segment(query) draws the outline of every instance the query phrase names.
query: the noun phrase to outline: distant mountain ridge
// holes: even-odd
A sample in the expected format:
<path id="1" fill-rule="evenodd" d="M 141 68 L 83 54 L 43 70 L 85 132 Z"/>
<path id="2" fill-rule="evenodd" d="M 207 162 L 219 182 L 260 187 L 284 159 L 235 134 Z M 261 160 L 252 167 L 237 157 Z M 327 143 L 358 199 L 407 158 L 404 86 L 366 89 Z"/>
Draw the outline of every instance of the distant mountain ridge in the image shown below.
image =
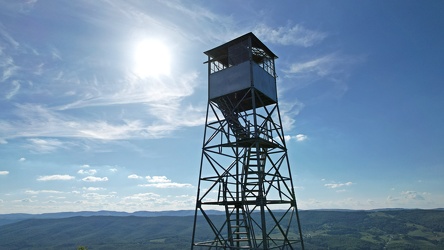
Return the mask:
<path id="1" fill-rule="evenodd" d="M 99 211 L 89 211 L 67 212 L 44 213 L 40 214 L 15 213 L 7 214 L 0 214 L 0 226 L 24 220 L 31 219 L 57 219 L 74 217 L 79 216 L 87 217 L 88 216 L 115 216 L 122 217 L 129 216 L 148 217 L 171 216 L 177 216 L 181 217 L 186 216 L 194 216 L 194 210 L 181 210 L 159 211 L 147 211 L 125 212 L 117 211 L 101 210 Z M 342 212 L 365 211 L 371 212 L 386 211 L 413 210 L 417 209 L 393 208 L 379 208 L 381 209 L 364 210 L 342 209 L 324 209 L 302 210 L 298 211 L 335 211 Z M 215 215 L 224 214 L 224 211 L 211 210 L 206 212 L 210 215 Z M 419 209 L 422 210 L 444 210 L 444 208 L 437 208 L 435 209 Z"/>
<path id="2" fill-rule="evenodd" d="M 126 213 L 109 211 L 54 213 L 37 215 L 21 214 L 0 215 L 0 220 L 5 220 L 9 223 L 0 226 L 0 250 L 27 250 L 75 249 L 79 246 L 85 246 L 89 249 L 100 250 L 113 250 L 128 249 L 132 250 L 163 249 L 190 249 L 194 213 L 191 209 L 181 211 L 145 212 Z M 429 210 L 413 209 L 344 210 L 332 210 L 303 210 L 299 213 L 306 249 L 435 249 L 439 250 L 444 249 L 444 209 Z M 213 220 L 225 221 L 225 215 L 219 211 L 214 211 Z M 210 229 L 207 236 L 203 236 L 201 240 L 206 240 L 214 236 Z"/>
<path id="3" fill-rule="evenodd" d="M 0 226 L 25 220 L 30 219 L 57 219 L 75 217 L 80 216 L 84 217 L 95 216 L 111 216 L 122 217 L 129 216 L 148 217 L 171 216 L 177 216 L 181 217 L 186 216 L 194 216 L 194 210 L 183 210 L 161 211 L 138 211 L 130 213 L 128 212 L 122 212 L 114 211 L 102 210 L 100 211 L 90 211 L 68 212 L 49 213 L 37 214 L 18 213 L 6 214 L 0 214 Z M 214 210 L 207 213 L 215 215 L 218 214 L 223 214 L 223 212 Z"/>

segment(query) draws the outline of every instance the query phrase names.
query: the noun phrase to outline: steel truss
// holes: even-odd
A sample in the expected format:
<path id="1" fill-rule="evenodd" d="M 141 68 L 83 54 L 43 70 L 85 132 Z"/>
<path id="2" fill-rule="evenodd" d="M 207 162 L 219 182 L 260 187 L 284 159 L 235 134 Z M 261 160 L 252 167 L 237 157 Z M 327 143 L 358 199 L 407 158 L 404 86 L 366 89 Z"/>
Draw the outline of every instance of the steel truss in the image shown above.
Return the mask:
<path id="1" fill-rule="evenodd" d="M 202 153 L 192 244 L 191 248 L 216 249 L 304 249 L 295 195 L 280 114 L 277 102 L 271 101 L 253 87 L 234 95 L 227 95 L 210 100 L 208 104 Z M 214 210 L 224 211 L 225 215 L 217 214 Z"/>

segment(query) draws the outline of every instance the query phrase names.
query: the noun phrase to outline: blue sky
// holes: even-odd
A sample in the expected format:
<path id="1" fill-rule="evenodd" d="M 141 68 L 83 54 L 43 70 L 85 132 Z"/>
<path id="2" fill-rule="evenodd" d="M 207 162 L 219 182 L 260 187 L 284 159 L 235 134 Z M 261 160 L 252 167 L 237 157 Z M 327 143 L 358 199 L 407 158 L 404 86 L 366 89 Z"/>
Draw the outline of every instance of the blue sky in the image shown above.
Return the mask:
<path id="1" fill-rule="evenodd" d="M 207 100 L 207 69 L 203 52 L 251 31 L 279 56 L 276 62 L 280 106 L 299 209 L 335 208 L 352 209 L 396 208 L 433 208 L 444 207 L 444 80 L 444 2 L 440 1 L 266 1 L 58 1 L 0 1 L 0 213 L 36 213 L 91 210 L 114 210 L 121 211 L 194 209 Z"/>

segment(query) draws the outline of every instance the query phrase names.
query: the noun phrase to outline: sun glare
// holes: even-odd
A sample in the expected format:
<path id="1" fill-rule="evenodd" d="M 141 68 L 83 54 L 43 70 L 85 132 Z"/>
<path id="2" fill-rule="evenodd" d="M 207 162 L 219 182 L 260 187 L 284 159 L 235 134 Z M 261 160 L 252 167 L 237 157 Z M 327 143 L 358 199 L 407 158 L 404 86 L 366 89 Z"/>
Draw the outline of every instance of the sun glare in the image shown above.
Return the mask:
<path id="1" fill-rule="evenodd" d="M 152 77 L 170 74 L 170 68 L 171 58 L 169 48 L 163 43 L 157 40 L 145 40 L 136 45 L 134 53 L 135 66 L 134 71 L 136 75 L 143 78 L 148 77 Z"/>

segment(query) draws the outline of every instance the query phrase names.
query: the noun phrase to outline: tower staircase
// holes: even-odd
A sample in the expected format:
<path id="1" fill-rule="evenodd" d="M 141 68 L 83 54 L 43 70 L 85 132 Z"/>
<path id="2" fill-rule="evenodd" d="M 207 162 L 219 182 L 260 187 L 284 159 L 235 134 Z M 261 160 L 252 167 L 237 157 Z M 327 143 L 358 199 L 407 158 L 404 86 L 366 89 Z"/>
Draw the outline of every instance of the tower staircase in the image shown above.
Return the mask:
<path id="1" fill-rule="evenodd" d="M 264 168 L 265 170 L 266 155 L 264 149 L 254 147 L 247 148 L 244 157 L 243 169 L 244 171 L 243 177 L 244 177 L 242 186 L 243 186 L 245 196 L 244 200 L 248 202 L 256 202 L 263 198 L 264 196 L 263 182 L 265 173 Z"/>
<path id="2" fill-rule="evenodd" d="M 228 236 L 226 240 L 228 245 L 231 246 L 230 249 L 254 249 L 253 244 L 254 240 L 254 234 L 251 230 L 251 221 L 248 220 L 249 209 L 248 206 L 244 206 L 241 197 L 241 192 L 237 192 L 233 193 L 232 191 L 228 190 L 227 183 L 225 182 L 221 191 L 225 206 L 227 229 Z M 231 196 L 234 195 L 235 197 Z"/>
<path id="3" fill-rule="evenodd" d="M 236 139 L 239 140 L 245 139 L 249 137 L 249 133 L 247 125 L 248 123 L 239 112 L 237 112 L 236 107 L 228 97 L 222 97 L 218 99 L 216 103 L 223 114 L 228 125 Z"/>

